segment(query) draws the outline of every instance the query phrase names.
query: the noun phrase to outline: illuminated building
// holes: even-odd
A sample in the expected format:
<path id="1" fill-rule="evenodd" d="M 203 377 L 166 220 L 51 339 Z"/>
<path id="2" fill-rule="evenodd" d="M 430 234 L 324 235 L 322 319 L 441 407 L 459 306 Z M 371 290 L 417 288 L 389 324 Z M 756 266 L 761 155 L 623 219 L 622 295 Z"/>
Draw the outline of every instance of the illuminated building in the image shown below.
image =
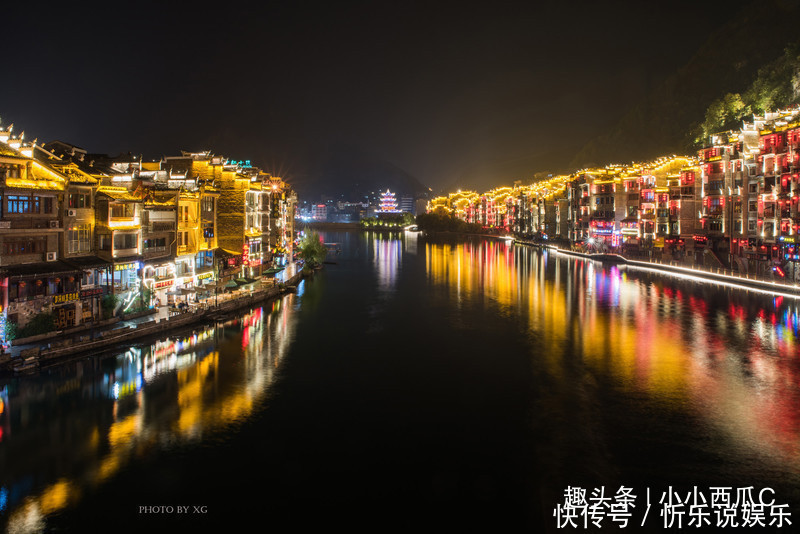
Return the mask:
<path id="1" fill-rule="evenodd" d="M 294 224 L 297 201 L 297 195 L 288 184 L 278 177 L 267 176 L 266 182 L 269 186 L 271 211 L 269 219 L 269 243 L 274 265 L 282 266 L 292 259 L 294 243 Z"/>
<path id="2" fill-rule="evenodd" d="M 311 211 L 312 215 L 311 216 L 313 220 L 319 222 L 323 222 L 327 221 L 327 208 L 326 204 L 316 204 L 312 206 Z"/>
<path id="3" fill-rule="evenodd" d="M 400 213 L 400 210 L 398 208 L 396 197 L 394 193 L 387 189 L 386 193 L 381 193 L 381 195 L 379 207 L 376 211 L 377 214 L 384 213 Z"/>
<path id="4" fill-rule="evenodd" d="M 5 322 L 10 321 L 22 328 L 40 313 L 53 313 L 57 327 L 64 328 L 77 325 L 81 321 L 80 283 L 81 271 L 73 264 L 65 262 L 62 257 L 63 229 L 60 200 L 67 190 L 68 178 L 50 165 L 48 159 L 58 159 L 45 151 L 38 155 L 39 159 L 32 157 L 41 149 L 34 143 L 24 143 L 24 135 L 14 137 L 10 126 L 0 130 L 0 194 L 2 198 L 2 215 L 0 219 L 0 280 L 2 284 L 2 313 L 0 317 L 0 336 L 5 342 Z"/>

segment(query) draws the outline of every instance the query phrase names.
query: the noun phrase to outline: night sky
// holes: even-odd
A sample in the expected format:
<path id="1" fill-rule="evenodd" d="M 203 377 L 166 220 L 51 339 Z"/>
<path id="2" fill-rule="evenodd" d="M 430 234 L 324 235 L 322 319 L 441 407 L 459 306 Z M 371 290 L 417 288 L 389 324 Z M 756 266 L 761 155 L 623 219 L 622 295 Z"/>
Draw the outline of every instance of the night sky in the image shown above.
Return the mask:
<path id="1" fill-rule="evenodd" d="M 152 159 L 186 150 L 208 150 L 236 159 L 251 159 L 254 165 L 306 185 L 326 179 L 321 169 L 331 153 L 346 147 L 394 164 L 435 190 L 468 187 L 483 190 L 562 165 L 586 142 L 610 126 L 653 86 L 686 62 L 709 34 L 744 2 L 714 3 L 713 18 L 695 2 L 485 2 L 292 2 L 264 2 L 253 8 L 236 2 L 187 4 L 184 10 L 143 2 L 107 6 L 105 10 L 89 10 L 71 4 L 21 3 L 3 7 L 4 60 L 0 97 L 0 119 L 41 142 L 60 139 L 99 153 L 131 152 Z"/>

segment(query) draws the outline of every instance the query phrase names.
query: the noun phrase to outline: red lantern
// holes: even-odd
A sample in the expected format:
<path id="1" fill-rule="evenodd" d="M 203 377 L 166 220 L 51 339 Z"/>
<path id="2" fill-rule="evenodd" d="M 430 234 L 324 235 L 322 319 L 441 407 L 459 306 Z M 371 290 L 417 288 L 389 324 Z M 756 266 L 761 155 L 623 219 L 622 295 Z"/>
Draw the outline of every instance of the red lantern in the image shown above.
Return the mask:
<path id="1" fill-rule="evenodd" d="M 35 281 L 37 286 L 41 286 L 43 282 L 41 281 L 43 280 L 39 279 Z"/>
<path id="2" fill-rule="evenodd" d="M 20 281 L 18 285 L 23 288 L 26 286 L 26 282 L 24 281 Z"/>

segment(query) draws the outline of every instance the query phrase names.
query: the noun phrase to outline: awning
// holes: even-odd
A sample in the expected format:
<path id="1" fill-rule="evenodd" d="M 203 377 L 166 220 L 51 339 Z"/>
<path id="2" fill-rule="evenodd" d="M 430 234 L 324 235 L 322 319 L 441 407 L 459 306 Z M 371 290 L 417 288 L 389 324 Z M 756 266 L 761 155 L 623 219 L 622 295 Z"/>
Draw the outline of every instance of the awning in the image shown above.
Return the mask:
<path id="1" fill-rule="evenodd" d="M 221 259 L 226 258 L 240 257 L 242 254 L 242 252 L 236 252 L 221 248 L 217 248 L 215 252 L 216 257 Z"/>
<path id="2" fill-rule="evenodd" d="M 239 278 L 235 280 L 235 283 L 239 285 L 244 285 L 253 283 L 257 281 L 256 279 L 246 278 Z"/>
<path id="3" fill-rule="evenodd" d="M 57 261 L 12 265 L 0 267 L 0 272 L 5 276 L 11 277 L 30 278 L 60 274 L 80 273 L 81 269 L 64 261 L 58 260 Z"/>
<path id="4" fill-rule="evenodd" d="M 115 258 L 113 260 L 113 264 L 124 264 L 136 262 L 141 262 L 144 258 L 140 255 L 131 255 L 131 256 Z"/>
<path id="5" fill-rule="evenodd" d="M 74 265 L 77 269 L 86 269 L 100 267 L 110 267 L 112 263 L 96 256 L 80 256 L 78 257 L 71 257 L 63 259 L 65 263 Z"/>
<path id="6" fill-rule="evenodd" d="M 240 285 L 235 282 L 236 281 L 231 280 L 224 285 L 225 288 L 236 288 Z"/>
<path id="7" fill-rule="evenodd" d="M 196 293 L 197 290 L 193 288 L 179 288 L 180 293 L 184 295 L 188 295 Z"/>

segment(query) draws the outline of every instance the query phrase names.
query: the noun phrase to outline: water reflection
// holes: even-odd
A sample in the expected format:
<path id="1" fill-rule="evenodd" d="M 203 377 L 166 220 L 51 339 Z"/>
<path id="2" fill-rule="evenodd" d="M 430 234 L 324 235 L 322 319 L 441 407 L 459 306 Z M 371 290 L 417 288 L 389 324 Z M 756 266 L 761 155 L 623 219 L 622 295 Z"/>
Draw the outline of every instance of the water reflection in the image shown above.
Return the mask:
<path id="1" fill-rule="evenodd" d="M 393 290 L 401 267 L 402 257 L 402 243 L 399 235 L 392 234 L 388 239 L 377 235 L 373 237 L 372 246 L 374 253 L 373 261 L 378 281 L 378 287 L 385 292 Z"/>
<path id="2" fill-rule="evenodd" d="M 634 396 L 644 395 L 651 401 L 672 410 L 688 410 L 706 423 L 708 432 L 723 436 L 725 448 L 747 455 L 773 458 L 795 474 L 800 474 L 800 372 L 798 368 L 798 301 L 658 277 L 613 266 L 556 256 L 533 249 L 492 241 L 477 241 L 457 244 L 433 243 L 426 244 L 426 266 L 429 280 L 447 291 L 454 308 L 469 302 L 522 321 L 533 343 L 532 357 L 554 377 L 564 378 L 565 362 L 577 355 L 596 380 L 611 384 L 615 391 Z"/>
<path id="3" fill-rule="evenodd" d="M 212 435 L 224 436 L 238 422 L 245 420 L 268 394 L 270 385 L 275 380 L 282 360 L 294 338 L 294 316 L 292 308 L 295 297 L 291 295 L 236 318 L 148 344 L 132 347 L 115 357 L 101 361 L 85 360 L 55 371 L 53 375 L 12 381 L 3 386 L 0 407 L 0 511 L 13 532 L 40 532 L 45 526 L 47 516 L 79 501 L 84 488 L 101 485 L 135 458 Z"/>

